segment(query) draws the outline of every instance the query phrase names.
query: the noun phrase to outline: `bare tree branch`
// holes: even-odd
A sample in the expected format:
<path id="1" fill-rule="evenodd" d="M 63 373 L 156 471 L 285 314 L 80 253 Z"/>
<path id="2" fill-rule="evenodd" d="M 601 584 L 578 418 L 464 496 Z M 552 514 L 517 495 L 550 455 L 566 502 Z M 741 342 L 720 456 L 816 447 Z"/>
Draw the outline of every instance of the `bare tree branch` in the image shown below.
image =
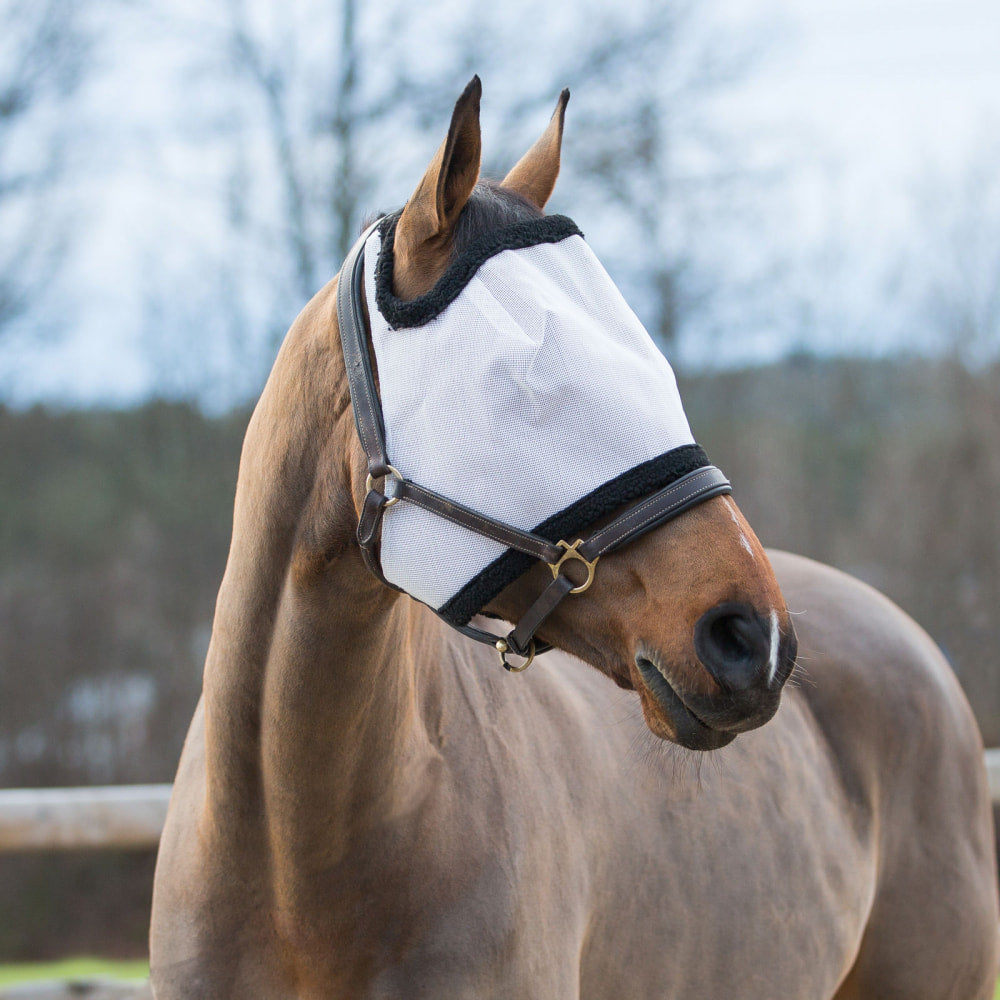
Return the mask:
<path id="1" fill-rule="evenodd" d="M 0 229 L 4 237 L 0 253 L 0 338 L 13 321 L 22 315 L 56 270 L 66 235 L 51 209 L 51 194 L 61 179 L 63 168 L 62 137 L 52 123 L 52 111 L 70 98 L 81 82 L 91 51 L 84 15 L 86 4 L 80 0 L 0 0 Z"/>

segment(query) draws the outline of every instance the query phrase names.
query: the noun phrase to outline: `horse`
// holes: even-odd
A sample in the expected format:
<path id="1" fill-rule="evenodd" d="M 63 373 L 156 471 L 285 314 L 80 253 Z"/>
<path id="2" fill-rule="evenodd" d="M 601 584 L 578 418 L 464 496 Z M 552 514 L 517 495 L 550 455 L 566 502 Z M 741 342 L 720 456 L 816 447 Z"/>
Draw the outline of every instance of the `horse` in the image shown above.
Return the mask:
<path id="1" fill-rule="evenodd" d="M 337 304 L 344 271 L 310 301 L 289 331 L 248 426 L 236 490 L 232 545 L 218 599 L 200 699 L 183 749 L 157 861 L 151 927 L 151 979 L 156 998 L 510 998 L 566 1000 L 677 998 L 983 1000 L 993 995 L 998 959 L 998 914 L 990 800 L 976 725 L 952 672 L 931 639 L 887 598 L 837 570 L 762 546 L 730 495 L 718 492 L 602 557 L 594 572 L 572 558 L 555 574 L 586 590 L 555 604 L 532 640 L 553 648 L 524 674 L 501 670 L 494 649 L 472 642 L 422 602 L 381 581 L 368 568 L 357 528 L 373 495 L 385 538 L 391 489 L 377 489 L 356 426 Z M 479 78 L 456 103 L 447 136 L 397 220 L 389 279 L 400 302 L 419 301 L 438 286 L 464 242 L 541 218 L 558 175 L 567 91 L 540 138 L 500 183 L 480 180 Z M 539 559 L 488 602 L 478 623 L 515 622 L 550 584 L 549 565 Z M 362 319 L 369 325 L 377 307 L 362 287 Z"/>

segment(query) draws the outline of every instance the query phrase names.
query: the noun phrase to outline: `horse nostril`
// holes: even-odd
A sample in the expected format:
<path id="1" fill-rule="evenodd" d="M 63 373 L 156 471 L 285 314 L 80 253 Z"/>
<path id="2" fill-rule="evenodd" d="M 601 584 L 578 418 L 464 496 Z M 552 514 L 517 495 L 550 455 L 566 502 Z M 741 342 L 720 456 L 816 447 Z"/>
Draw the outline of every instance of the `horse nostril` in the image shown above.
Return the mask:
<path id="1" fill-rule="evenodd" d="M 724 603 L 706 612 L 697 623 L 694 637 L 695 651 L 710 674 L 724 690 L 741 693 L 753 687 L 766 685 L 771 649 L 771 638 L 767 627 L 748 605 Z"/>

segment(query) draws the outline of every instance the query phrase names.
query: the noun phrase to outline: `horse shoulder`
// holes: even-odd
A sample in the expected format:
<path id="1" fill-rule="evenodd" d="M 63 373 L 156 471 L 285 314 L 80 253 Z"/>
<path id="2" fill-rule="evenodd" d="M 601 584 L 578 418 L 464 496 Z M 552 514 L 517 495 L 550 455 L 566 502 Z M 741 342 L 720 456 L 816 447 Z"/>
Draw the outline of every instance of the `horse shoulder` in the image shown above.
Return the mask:
<path id="1" fill-rule="evenodd" d="M 801 557 L 773 552 L 773 564 L 791 610 L 797 612 L 801 673 L 797 686 L 784 695 L 806 706 L 828 748 L 857 825 L 873 831 L 877 881 L 862 949 L 843 996 L 889 995 L 889 982 L 906 997 L 979 996 L 980 987 L 991 995 L 997 957 L 997 904 L 995 880 L 982 876 L 995 870 L 991 801 L 983 759 L 983 746 L 974 716 L 951 668 L 928 634 L 884 595 L 845 574 Z M 938 941 L 923 957 L 912 949 L 914 941 Z M 952 994 L 948 983 L 968 982 Z"/>
<path id="2" fill-rule="evenodd" d="M 805 700 L 828 739 L 849 754 L 883 772 L 887 764 L 902 768 L 908 762 L 930 763 L 942 753 L 952 762 L 963 762 L 971 772 L 981 771 L 982 743 L 972 712 L 955 676 L 938 647 L 921 627 L 883 594 L 847 574 L 805 558 L 781 552 L 771 552 L 773 565 L 794 617 L 799 640 L 798 696 Z"/>

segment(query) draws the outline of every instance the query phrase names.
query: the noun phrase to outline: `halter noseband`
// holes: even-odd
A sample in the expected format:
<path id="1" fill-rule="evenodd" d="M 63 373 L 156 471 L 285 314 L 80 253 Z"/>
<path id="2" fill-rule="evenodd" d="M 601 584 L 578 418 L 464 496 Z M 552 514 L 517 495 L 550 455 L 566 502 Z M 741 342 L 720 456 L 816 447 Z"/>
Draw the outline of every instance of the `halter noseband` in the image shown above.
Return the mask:
<path id="1" fill-rule="evenodd" d="M 470 625 L 447 623 L 468 637 L 496 648 L 507 671 L 525 670 L 537 654 L 552 647 L 533 636 L 566 595 L 583 593 L 592 584 L 598 559 L 708 499 L 732 492 L 730 483 L 718 468 L 707 464 L 684 475 L 631 506 L 585 540 L 555 542 L 482 514 L 405 478 L 388 462 L 382 406 L 375 388 L 362 305 L 364 247 L 377 222 L 365 231 L 348 254 L 340 273 L 337 292 L 338 321 L 356 427 L 368 462 L 367 490 L 356 534 L 365 564 L 376 577 L 392 589 L 402 590 L 384 578 L 376 546 L 384 510 L 404 500 L 473 532 L 546 563 L 554 577 L 505 638 Z M 588 576 L 577 585 L 562 568 L 572 562 L 583 563 Z M 526 659 L 520 666 L 508 662 L 508 652 Z M 374 487 L 377 479 L 385 480 L 382 493 Z"/>

